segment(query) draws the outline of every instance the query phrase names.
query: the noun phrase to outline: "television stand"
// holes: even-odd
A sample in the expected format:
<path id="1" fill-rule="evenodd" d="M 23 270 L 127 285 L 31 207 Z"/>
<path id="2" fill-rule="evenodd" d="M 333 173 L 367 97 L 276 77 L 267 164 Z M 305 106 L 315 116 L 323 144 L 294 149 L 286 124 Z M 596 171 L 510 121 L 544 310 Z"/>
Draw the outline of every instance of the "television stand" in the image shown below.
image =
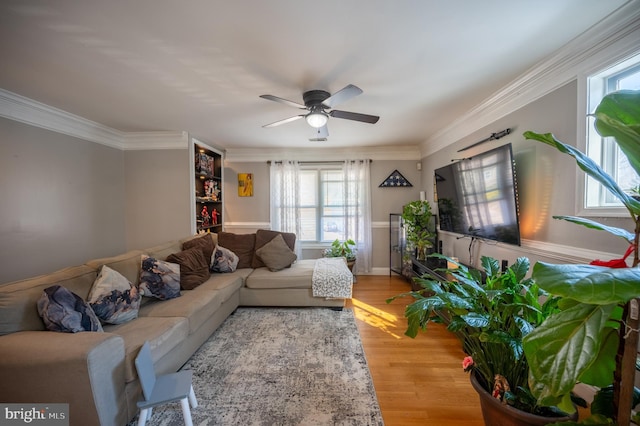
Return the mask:
<path id="1" fill-rule="evenodd" d="M 421 261 L 413 256 L 411 257 L 412 267 L 412 273 L 413 275 L 410 280 L 412 291 L 421 290 L 421 287 L 414 282 L 413 277 L 420 277 L 426 274 L 437 280 L 444 281 L 448 280 L 441 272 L 435 270 L 447 267 L 446 260 L 437 258 L 428 258 Z"/>
<path id="2" fill-rule="evenodd" d="M 412 262 L 412 271 L 413 275 L 410 279 L 412 291 L 422 290 L 422 288 L 414 282 L 413 278 L 422 276 L 426 274 L 430 275 L 433 278 L 440 281 L 446 281 L 450 279 L 443 272 L 435 270 L 440 269 L 447 268 L 447 263 L 445 259 L 435 258 L 428 258 L 424 260 L 419 260 L 412 256 L 411 260 Z M 482 277 L 482 282 L 484 283 L 486 279 L 486 275 L 484 271 L 480 270 Z M 464 266 L 471 270 L 475 268 L 466 265 Z"/>

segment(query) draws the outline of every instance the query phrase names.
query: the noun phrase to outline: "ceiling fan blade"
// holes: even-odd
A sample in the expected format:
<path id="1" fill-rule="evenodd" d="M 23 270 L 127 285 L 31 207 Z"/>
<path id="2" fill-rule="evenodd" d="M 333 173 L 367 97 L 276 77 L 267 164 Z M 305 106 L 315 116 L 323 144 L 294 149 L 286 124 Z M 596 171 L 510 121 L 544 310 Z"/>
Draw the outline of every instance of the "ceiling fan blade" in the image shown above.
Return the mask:
<path id="1" fill-rule="evenodd" d="M 363 122 L 373 124 L 377 122 L 380 117 L 371 115 L 364 114 L 345 111 L 336 110 L 332 110 L 329 114 L 331 116 L 337 118 L 345 119 Z"/>
<path id="2" fill-rule="evenodd" d="M 268 95 L 260 95 L 260 99 L 261 98 L 277 102 L 282 103 L 286 105 L 301 109 L 307 109 L 305 105 L 298 103 L 285 99 L 271 95 L 266 94 Z"/>
<path id="3" fill-rule="evenodd" d="M 323 101 L 321 104 L 329 108 L 332 108 L 339 104 L 344 102 L 364 92 L 361 89 L 354 85 L 350 84 L 345 87 L 332 95 L 328 98 Z"/>
<path id="4" fill-rule="evenodd" d="M 277 126 L 291 122 L 299 119 L 305 117 L 305 115 L 299 115 L 291 117 L 281 120 L 265 125 L 261 126 L 264 128 L 268 128 Z"/>

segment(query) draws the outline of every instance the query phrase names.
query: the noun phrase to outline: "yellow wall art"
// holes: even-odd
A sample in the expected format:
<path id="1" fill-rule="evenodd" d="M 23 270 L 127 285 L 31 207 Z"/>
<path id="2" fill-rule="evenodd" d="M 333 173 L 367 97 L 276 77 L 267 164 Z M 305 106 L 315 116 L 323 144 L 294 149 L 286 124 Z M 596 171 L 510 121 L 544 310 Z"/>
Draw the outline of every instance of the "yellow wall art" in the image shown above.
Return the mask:
<path id="1" fill-rule="evenodd" d="M 238 173 L 238 196 L 243 197 L 249 197 L 253 196 L 253 177 L 252 173 Z"/>

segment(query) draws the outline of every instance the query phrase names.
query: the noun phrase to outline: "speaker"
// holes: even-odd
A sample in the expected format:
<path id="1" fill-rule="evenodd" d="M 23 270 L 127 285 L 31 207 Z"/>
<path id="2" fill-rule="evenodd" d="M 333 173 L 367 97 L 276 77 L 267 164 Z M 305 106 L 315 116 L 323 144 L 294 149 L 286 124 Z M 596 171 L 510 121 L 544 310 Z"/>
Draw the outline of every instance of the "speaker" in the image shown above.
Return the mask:
<path id="1" fill-rule="evenodd" d="M 508 261 L 506 260 L 502 260 L 501 265 L 501 271 L 504 272 L 508 269 Z"/>

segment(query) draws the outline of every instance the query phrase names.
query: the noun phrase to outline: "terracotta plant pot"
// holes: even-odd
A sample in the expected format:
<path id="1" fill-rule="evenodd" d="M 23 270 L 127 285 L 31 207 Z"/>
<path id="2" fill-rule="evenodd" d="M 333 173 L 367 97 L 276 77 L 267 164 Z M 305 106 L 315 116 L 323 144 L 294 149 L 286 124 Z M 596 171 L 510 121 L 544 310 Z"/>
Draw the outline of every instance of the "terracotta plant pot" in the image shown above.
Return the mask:
<path id="1" fill-rule="evenodd" d="M 525 412 L 505 404 L 495 398 L 487 391 L 482 386 L 478 381 L 474 373 L 470 374 L 471 384 L 479 395 L 483 418 L 486 426 L 537 426 L 550 424 L 561 421 L 575 421 L 578 417 L 577 410 L 572 416 L 558 417 L 553 417 L 541 416 Z"/>

